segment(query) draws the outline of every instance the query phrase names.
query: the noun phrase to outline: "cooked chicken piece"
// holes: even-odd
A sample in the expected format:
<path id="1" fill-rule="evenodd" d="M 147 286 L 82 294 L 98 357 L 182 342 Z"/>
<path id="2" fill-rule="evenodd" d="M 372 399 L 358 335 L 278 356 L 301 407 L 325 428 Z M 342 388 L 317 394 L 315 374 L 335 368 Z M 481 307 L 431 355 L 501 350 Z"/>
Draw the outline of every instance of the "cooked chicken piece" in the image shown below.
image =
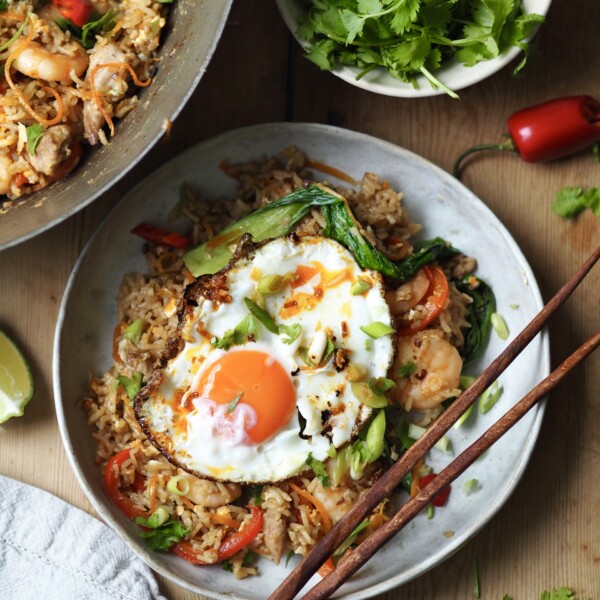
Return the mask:
<path id="1" fill-rule="evenodd" d="M 40 138 L 34 153 L 28 157 L 31 164 L 37 171 L 49 176 L 53 176 L 58 168 L 70 155 L 73 139 L 73 135 L 71 130 L 67 125 L 62 124 L 49 127 Z"/>
<path id="2" fill-rule="evenodd" d="M 90 86 L 92 76 L 95 90 L 109 113 L 113 110 L 110 105 L 120 100 L 126 94 L 128 87 L 125 70 L 112 67 L 101 67 L 105 65 L 127 62 L 125 53 L 118 48 L 115 43 L 109 43 L 102 46 L 96 46 L 90 57 L 90 63 L 85 80 Z M 84 100 L 83 116 L 85 136 L 92 146 L 99 142 L 98 133 L 105 122 L 104 117 L 98 107 L 95 98 Z"/>
<path id="3" fill-rule="evenodd" d="M 286 523 L 280 511 L 267 509 L 264 514 L 263 530 L 264 534 L 264 543 L 271 554 L 275 563 L 279 564 L 281 558 L 285 547 L 287 527 Z"/>

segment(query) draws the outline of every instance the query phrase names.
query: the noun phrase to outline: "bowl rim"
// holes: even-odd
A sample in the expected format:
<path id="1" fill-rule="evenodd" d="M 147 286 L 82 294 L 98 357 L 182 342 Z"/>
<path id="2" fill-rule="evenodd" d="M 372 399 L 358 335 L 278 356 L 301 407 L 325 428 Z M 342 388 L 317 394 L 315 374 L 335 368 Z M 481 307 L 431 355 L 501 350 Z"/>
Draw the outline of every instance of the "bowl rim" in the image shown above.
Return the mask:
<path id="1" fill-rule="evenodd" d="M 80 203 L 71 207 L 45 222 L 41 226 L 25 232 L 5 242 L 0 242 L 0 251 L 7 249 L 29 240 L 45 232 L 64 221 L 89 205 L 111 189 L 137 165 L 142 161 L 145 157 L 157 144 L 164 135 L 164 131 L 160 128 L 146 145 L 142 147 L 139 153 L 113 178 L 100 187 L 94 190 Z M 196 74 L 191 84 L 172 113 L 164 118 L 172 122 L 175 121 L 196 89 L 203 76 L 220 40 L 232 6 L 233 0 L 222 0 L 224 3 L 222 16 L 215 32 L 208 51 L 203 61 L 199 66 Z M 3 218 L 0 214 L 0 226 Z"/>
<path id="2" fill-rule="evenodd" d="M 356 76 L 362 71 L 357 67 L 347 65 L 335 66 L 331 71 L 335 76 L 356 87 L 370 92 L 392 97 L 403 98 L 423 98 L 446 95 L 443 89 L 433 87 L 427 79 L 420 74 L 417 78 L 417 87 L 393 78 L 383 67 L 376 67 L 372 72 L 390 80 L 390 84 L 370 80 L 369 73 L 357 81 Z M 496 58 L 480 62 L 472 67 L 466 67 L 452 59 L 435 72 L 436 77 L 445 85 L 455 92 L 459 91 L 476 84 L 493 75 L 502 69 L 523 51 L 519 47 L 513 46 L 506 49 Z M 309 48 L 310 44 L 300 39 L 297 34 L 298 21 L 295 16 L 294 8 L 300 4 L 301 0 L 275 0 L 282 17 L 293 37 L 305 51 Z M 451 83 L 445 80 L 450 69 L 463 72 L 467 75 L 462 83 Z M 534 11 L 544 16 L 548 13 L 552 0 L 529 0 L 541 3 L 541 8 Z M 527 39 L 531 40 L 538 32 L 538 25 Z"/>
<path id="3" fill-rule="evenodd" d="M 53 348 L 52 371 L 55 409 L 61 437 L 68 460 L 85 495 L 102 519 L 117 532 L 126 544 L 142 557 L 152 569 L 184 588 L 215 600 L 234 598 L 242 600 L 241 596 L 227 592 L 213 591 L 190 582 L 164 562 L 156 559 L 156 553 L 150 551 L 139 541 L 132 538 L 131 533 L 113 513 L 105 502 L 91 487 L 77 457 L 75 445 L 70 436 L 62 395 L 61 374 L 61 344 L 70 296 L 82 264 L 96 239 L 117 210 L 151 178 L 159 176 L 170 168 L 169 160 L 159 169 L 135 185 L 105 217 L 85 245 L 69 277 L 61 302 L 56 324 Z M 488 206 L 466 187 L 447 172 L 424 158 L 400 146 L 367 134 L 333 126 L 313 123 L 297 123 L 283 122 L 251 125 L 232 130 L 216 135 L 189 148 L 172 159 L 176 160 L 198 151 L 198 147 L 211 146 L 242 135 L 250 136 L 257 131 L 277 130 L 283 127 L 290 130 L 309 129 L 317 134 L 334 132 L 377 145 L 395 152 L 399 151 L 433 170 L 437 176 L 454 186 L 459 185 L 463 194 L 470 196 L 480 205 L 480 209 L 493 217 L 505 241 L 519 261 L 519 265 L 538 311 L 544 304 L 534 273 L 520 248 L 508 230 Z M 447 552 L 441 560 L 433 556 L 413 568 L 407 577 L 400 574 L 364 589 L 339 596 L 347 600 L 360 600 L 380 594 L 407 583 L 448 559 L 477 534 L 498 512 L 511 496 L 524 473 L 538 438 L 547 400 L 542 400 L 534 409 L 534 417 L 514 468 L 506 485 L 506 492 L 494 502 L 488 504 L 484 515 L 474 524 L 453 537 L 447 548 Z M 544 376 L 550 373 L 550 349 L 548 328 L 544 328 L 540 333 L 540 373 Z"/>

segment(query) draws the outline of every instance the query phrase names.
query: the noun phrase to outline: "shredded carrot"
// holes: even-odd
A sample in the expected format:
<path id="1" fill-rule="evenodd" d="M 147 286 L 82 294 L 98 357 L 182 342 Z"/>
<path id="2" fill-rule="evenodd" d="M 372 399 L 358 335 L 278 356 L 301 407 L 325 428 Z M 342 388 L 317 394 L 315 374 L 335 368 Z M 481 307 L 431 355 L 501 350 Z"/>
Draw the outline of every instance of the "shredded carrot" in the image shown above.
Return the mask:
<path id="1" fill-rule="evenodd" d="M 10 19 L 22 22 L 25 20 L 25 17 L 21 14 L 9 11 L 5 11 L 5 12 L 0 13 L 0 17 L 3 19 Z"/>
<path id="2" fill-rule="evenodd" d="M 189 499 L 185 497 L 181 497 L 182 502 L 186 505 L 189 509 L 194 510 L 196 506 Z"/>
<path id="3" fill-rule="evenodd" d="M 320 576 L 324 578 L 325 577 L 331 573 L 335 568 L 335 566 L 331 557 L 327 559 L 327 560 L 317 571 Z"/>
<path id="4" fill-rule="evenodd" d="M 135 84 L 140 87 L 147 87 L 153 80 L 150 78 L 143 82 L 138 78 L 133 68 L 129 64 L 122 62 L 118 63 L 108 63 L 97 65 L 89 71 L 90 79 L 90 87 L 95 104 L 108 125 L 111 135 L 111 137 L 115 135 L 115 130 L 114 123 L 111 116 L 107 112 L 101 99 L 101 95 L 97 90 L 95 86 L 95 76 L 98 71 L 103 68 L 114 69 L 120 70 L 125 69 L 130 73 Z"/>
<path id="5" fill-rule="evenodd" d="M 332 522 L 330 516 L 321 502 L 311 494 L 305 490 L 293 483 L 290 483 L 290 487 L 300 496 L 308 501 L 313 504 L 321 516 L 323 524 L 323 528 L 325 533 L 329 532 L 332 526 Z"/>
<path id="6" fill-rule="evenodd" d="M 14 44 L 11 52 L 5 64 L 4 76 L 9 86 L 15 93 L 24 109 L 37 121 L 44 126 L 49 127 L 62 121 L 64 114 L 64 105 L 58 93 L 53 88 L 47 87 L 43 87 L 44 90 L 52 94 L 56 100 L 57 104 L 57 115 L 52 119 L 46 119 L 38 115 L 13 80 L 10 71 L 13 63 L 22 51 L 23 52 L 27 47 L 29 42 L 31 42 L 35 34 L 35 29 L 31 23 L 26 39 Z"/>
<path id="7" fill-rule="evenodd" d="M 158 476 L 156 475 L 151 478 L 148 487 L 151 491 L 150 500 L 150 513 L 152 514 L 155 512 L 157 503 L 157 488 Z"/>
<path id="8" fill-rule="evenodd" d="M 418 494 L 420 490 L 420 472 L 422 467 L 424 463 L 424 459 L 419 459 L 413 467 L 412 472 L 412 476 L 410 494 L 410 498 L 414 498 Z"/>
<path id="9" fill-rule="evenodd" d="M 213 513 L 210 518 L 214 523 L 224 525 L 236 529 L 240 528 L 240 522 L 234 519 L 227 515 L 218 513 Z"/>
<path id="10" fill-rule="evenodd" d="M 307 158 L 305 164 L 307 167 L 312 168 L 346 182 L 356 186 L 357 182 L 350 176 L 344 172 L 336 168 L 320 162 Z"/>

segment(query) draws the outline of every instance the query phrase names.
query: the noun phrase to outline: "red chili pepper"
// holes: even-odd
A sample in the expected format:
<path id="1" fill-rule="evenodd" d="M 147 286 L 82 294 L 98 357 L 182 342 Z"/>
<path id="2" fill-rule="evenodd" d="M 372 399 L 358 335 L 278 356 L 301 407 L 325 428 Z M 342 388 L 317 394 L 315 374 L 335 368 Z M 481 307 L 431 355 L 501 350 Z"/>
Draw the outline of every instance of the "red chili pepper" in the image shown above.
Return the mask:
<path id="1" fill-rule="evenodd" d="M 424 317 L 414 323 L 408 322 L 400 322 L 397 331 L 398 336 L 409 336 L 421 331 L 435 319 L 444 308 L 449 292 L 449 287 L 447 279 L 443 271 L 438 267 L 434 265 L 429 265 L 422 268 L 431 283 L 425 294 L 426 299 L 424 303 L 425 312 Z"/>
<path id="2" fill-rule="evenodd" d="M 158 245 L 165 245 L 175 248 L 186 249 L 191 243 L 191 239 L 176 232 L 171 232 L 161 228 L 146 223 L 142 223 L 133 229 L 132 228 L 131 232 L 148 241 Z"/>
<path id="3" fill-rule="evenodd" d="M 438 494 L 434 496 L 431 502 L 432 506 L 441 507 L 445 506 L 449 496 L 452 486 L 448 485 L 442 488 Z M 437 477 L 437 474 L 431 473 L 420 478 L 419 483 L 420 490 L 422 489 L 429 483 Z"/>
<path id="4" fill-rule="evenodd" d="M 137 507 L 129 497 L 122 493 L 119 487 L 119 476 L 115 472 L 114 465 L 120 466 L 124 462 L 130 458 L 130 454 L 131 448 L 126 448 L 115 455 L 109 460 L 106 466 L 104 474 L 104 481 L 107 492 L 113 501 L 127 517 L 133 518 L 147 515 L 146 511 Z M 132 487 L 140 487 L 139 479 Z"/>
<path id="5" fill-rule="evenodd" d="M 252 514 L 250 521 L 246 524 L 242 530 L 236 532 L 224 539 L 219 548 L 218 553 L 217 564 L 231 557 L 250 543 L 258 534 L 262 530 L 263 522 L 263 511 L 258 507 L 250 505 L 248 507 Z M 199 559 L 191 543 L 186 541 L 181 541 L 170 548 L 174 553 L 194 564 L 203 565 L 209 564 Z"/>
<path id="6" fill-rule="evenodd" d="M 94 9 L 93 3 L 89 0 L 52 0 L 53 4 L 58 8 L 61 15 L 79 27 L 81 27 L 86 23 Z"/>
<path id="7" fill-rule="evenodd" d="M 583 95 L 559 98 L 518 111 L 508 118 L 507 123 L 509 138 L 506 142 L 499 144 L 484 144 L 472 147 L 463 153 L 454 164 L 453 175 L 458 178 L 463 160 L 472 153 L 481 150 L 509 150 L 515 152 L 526 162 L 539 162 L 557 159 L 574 153 L 584 149 L 596 142 L 600 141 L 600 103 L 590 96 Z"/>

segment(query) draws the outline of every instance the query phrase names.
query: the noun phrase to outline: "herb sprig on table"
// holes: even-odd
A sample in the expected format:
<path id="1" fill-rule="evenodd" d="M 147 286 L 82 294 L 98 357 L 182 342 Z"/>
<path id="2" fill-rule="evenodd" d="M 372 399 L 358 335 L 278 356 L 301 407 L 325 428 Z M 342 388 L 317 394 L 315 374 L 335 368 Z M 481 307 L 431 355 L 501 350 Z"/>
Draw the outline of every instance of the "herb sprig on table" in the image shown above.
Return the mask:
<path id="1" fill-rule="evenodd" d="M 362 69 L 356 79 L 378 66 L 384 67 L 393 77 L 415 85 L 417 76 L 424 75 L 434 87 L 439 87 L 453 97 L 457 97 L 453 91 L 445 87 L 434 75 L 446 59 L 453 58 L 466 66 L 472 66 L 481 61 L 493 59 L 510 46 L 517 46 L 526 53 L 514 72 L 521 70 L 527 58 L 528 44 L 525 40 L 536 26 L 545 20 L 540 14 L 524 14 L 522 0 L 303 0 L 307 6 L 307 13 L 297 32 L 301 39 L 311 44 L 306 57 L 324 70 L 330 70 L 339 65 L 352 65 Z"/>

